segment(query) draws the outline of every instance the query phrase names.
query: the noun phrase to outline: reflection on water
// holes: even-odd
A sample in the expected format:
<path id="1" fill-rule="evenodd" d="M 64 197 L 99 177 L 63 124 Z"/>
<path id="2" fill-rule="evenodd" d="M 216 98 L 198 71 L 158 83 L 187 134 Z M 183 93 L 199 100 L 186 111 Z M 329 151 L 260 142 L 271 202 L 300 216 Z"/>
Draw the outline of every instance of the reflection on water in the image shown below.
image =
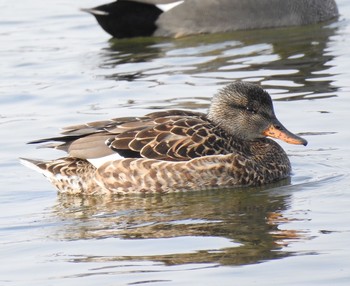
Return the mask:
<path id="1" fill-rule="evenodd" d="M 335 96 L 336 87 L 332 86 L 332 81 L 328 71 L 331 67 L 332 55 L 327 52 L 328 43 L 337 31 L 336 25 L 328 24 L 321 24 L 302 27 L 296 27 L 285 29 L 276 29 L 216 35 L 204 35 L 174 40 L 150 38 L 151 39 L 111 40 L 109 49 L 105 49 L 102 54 L 103 61 L 100 67 L 109 71 L 105 76 L 109 79 L 133 81 L 138 80 L 151 81 L 166 85 L 166 79 L 179 73 L 192 75 L 189 84 L 196 84 L 196 79 L 200 80 L 214 78 L 216 82 L 237 79 L 242 79 L 256 81 L 262 83 L 264 87 L 278 89 L 278 93 L 289 92 L 288 96 L 282 100 L 293 100 L 323 98 Z"/>
<path id="2" fill-rule="evenodd" d="M 289 230 L 282 230 L 278 227 L 294 218 L 283 217 L 283 212 L 287 209 L 290 203 L 290 195 L 284 193 L 282 185 L 290 183 L 286 181 L 274 185 L 275 189 L 254 188 L 250 189 L 210 191 L 195 193 L 179 193 L 160 196 L 148 196 L 144 197 L 134 196 L 109 198 L 60 196 L 54 210 L 55 215 L 59 216 L 64 222 L 53 236 L 61 240 L 119 239 L 131 241 L 142 239 L 146 242 L 154 239 L 161 240 L 167 238 L 182 238 L 181 244 L 186 246 L 189 251 L 181 252 L 181 247 L 173 243 L 166 254 L 140 255 L 132 250 L 127 255 L 92 258 L 87 256 L 79 260 L 94 259 L 101 261 L 139 261 L 143 260 L 160 261 L 166 264 L 207 263 L 219 263 L 223 265 L 237 265 L 254 263 L 283 257 L 293 254 L 282 250 L 282 247 L 287 245 L 290 239 L 297 240 L 303 235 L 295 231 Z M 221 249 L 198 249 L 197 243 L 208 238 L 225 239 L 229 242 Z"/>

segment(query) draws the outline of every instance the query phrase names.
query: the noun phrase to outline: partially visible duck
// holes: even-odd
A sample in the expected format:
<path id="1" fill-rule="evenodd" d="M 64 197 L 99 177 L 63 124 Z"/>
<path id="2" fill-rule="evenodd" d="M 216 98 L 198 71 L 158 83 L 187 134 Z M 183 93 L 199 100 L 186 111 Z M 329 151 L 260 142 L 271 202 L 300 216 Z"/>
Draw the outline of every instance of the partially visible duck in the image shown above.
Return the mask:
<path id="1" fill-rule="evenodd" d="M 21 159 L 24 164 L 44 174 L 61 193 L 92 195 L 93 194 L 119 194 L 149 192 L 158 192 L 162 193 L 189 190 L 197 190 L 238 186 L 255 186 L 274 182 L 290 176 L 291 168 L 289 160 L 285 152 L 277 143 L 265 136 L 278 138 L 288 143 L 306 145 L 306 140 L 288 131 L 276 118 L 269 94 L 256 84 L 245 82 L 234 82 L 223 88 L 214 96 L 207 114 L 183 110 L 174 110 L 154 112 L 141 117 L 118 118 L 68 127 L 64 129 L 62 136 L 34 141 L 29 143 L 41 143 L 54 142 L 47 146 L 68 152 L 68 156 L 52 161 L 39 161 L 28 159 Z"/>
<path id="2" fill-rule="evenodd" d="M 114 2 L 89 9 L 81 9 L 94 15 L 98 22 L 105 31 L 116 38 L 124 38 L 144 36 L 179 37 L 194 34 L 227 32 L 239 30 L 243 30 L 292 26 L 312 24 L 330 20 L 338 16 L 338 9 L 334 0 L 218 0 L 118 0 Z"/>

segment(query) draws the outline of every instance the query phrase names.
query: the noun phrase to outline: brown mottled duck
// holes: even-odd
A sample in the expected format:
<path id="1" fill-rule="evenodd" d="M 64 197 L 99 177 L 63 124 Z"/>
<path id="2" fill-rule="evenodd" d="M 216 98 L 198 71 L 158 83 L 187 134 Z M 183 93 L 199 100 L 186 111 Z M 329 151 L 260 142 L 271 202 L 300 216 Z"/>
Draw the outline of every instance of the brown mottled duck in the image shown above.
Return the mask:
<path id="1" fill-rule="evenodd" d="M 51 143 L 46 146 L 68 152 L 67 157 L 49 161 L 40 161 L 28 159 L 22 159 L 23 164 L 40 172 L 62 193 L 88 195 L 142 193 L 160 193 L 244 186 L 256 186 L 274 182 L 289 177 L 291 172 L 290 162 L 284 150 L 275 141 L 266 137 L 278 138 L 288 143 L 306 145 L 306 140 L 288 131 L 278 120 L 275 115 L 271 98 L 268 93 L 256 84 L 238 81 L 230 84 L 223 88 L 213 97 L 207 114 L 185 110 L 171 110 L 154 112 L 141 117 L 117 118 L 63 128 L 62 136 L 33 141 L 29 143 Z"/>

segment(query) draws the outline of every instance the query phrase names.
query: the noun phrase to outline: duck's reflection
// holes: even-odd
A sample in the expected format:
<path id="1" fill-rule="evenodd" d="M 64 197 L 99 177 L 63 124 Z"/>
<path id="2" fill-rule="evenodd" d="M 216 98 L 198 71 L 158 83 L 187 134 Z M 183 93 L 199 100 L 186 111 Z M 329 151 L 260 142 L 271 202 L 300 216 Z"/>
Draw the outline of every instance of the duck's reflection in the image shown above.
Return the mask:
<path id="1" fill-rule="evenodd" d="M 283 98 L 283 100 L 296 100 L 320 97 L 334 96 L 336 87 L 332 86 L 331 63 L 333 56 L 328 49 L 332 36 L 336 34 L 338 27 L 337 23 L 326 23 L 292 28 L 243 31 L 225 34 L 202 35 L 178 39 L 139 38 L 126 40 L 110 40 L 110 47 L 104 50 L 100 67 L 110 69 L 111 73 L 104 76 L 109 79 L 133 81 L 139 79 L 152 81 L 157 80 L 157 75 L 162 75 L 166 72 L 167 76 L 175 75 L 179 73 L 189 75 L 196 85 L 196 80 L 205 78 L 228 81 L 242 79 L 258 81 L 268 88 L 274 88 L 293 94 L 289 97 Z"/>
<path id="2" fill-rule="evenodd" d="M 107 198 L 95 197 L 87 198 L 60 196 L 55 209 L 56 214 L 65 221 L 55 235 L 64 240 L 81 240 L 114 238 L 130 241 L 130 255 L 125 256 L 113 257 L 112 260 L 140 260 L 159 261 L 169 264 L 200 263 L 218 263 L 224 265 L 237 265 L 254 263 L 288 256 L 292 253 L 282 250 L 290 239 L 299 239 L 301 234 L 292 230 L 280 230 L 278 225 L 287 223 L 294 218 L 284 217 L 283 213 L 288 208 L 290 201 L 290 196 L 283 193 L 283 188 L 279 191 L 280 186 L 276 185 L 274 191 L 262 188 L 231 190 L 222 190 L 202 192 L 170 194 L 161 196 L 140 197 L 136 196 Z M 166 255 L 153 255 L 141 256 L 132 249 L 132 241 L 136 239 L 143 239 L 147 245 L 156 244 L 158 239 L 171 238 L 181 238 L 186 242 L 186 238 L 192 237 L 188 241 L 192 243 L 208 237 L 223 238 L 232 242 L 232 247 L 225 247 L 221 249 L 209 249 L 195 250 L 197 246 L 192 244 L 194 251 L 181 252 L 176 245 L 172 245 L 172 249 L 166 249 Z M 278 184 L 288 184 L 288 180 Z M 111 261 L 111 257 L 105 258 Z"/>

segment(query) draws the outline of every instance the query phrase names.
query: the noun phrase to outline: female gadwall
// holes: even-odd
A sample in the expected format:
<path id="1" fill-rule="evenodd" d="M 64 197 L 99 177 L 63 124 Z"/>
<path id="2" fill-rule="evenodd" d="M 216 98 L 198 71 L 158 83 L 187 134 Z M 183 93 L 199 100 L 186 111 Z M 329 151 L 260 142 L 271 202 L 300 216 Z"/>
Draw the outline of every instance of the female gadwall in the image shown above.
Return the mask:
<path id="1" fill-rule="evenodd" d="M 289 177 L 291 170 L 290 162 L 285 152 L 277 143 L 265 136 L 277 138 L 289 143 L 306 145 L 308 141 L 290 132 L 276 119 L 270 95 L 256 84 L 245 82 L 235 82 L 223 88 L 213 97 L 208 114 L 183 110 L 173 110 L 150 113 L 142 117 L 129 117 L 89 123 L 65 128 L 62 136 L 34 141 L 29 143 L 44 143 L 51 142 L 48 147 L 66 151 L 69 156 L 51 161 L 39 161 L 28 159 L 22 159 L 23 164 L 38 171 L 48 178 L 61 193 L 78 194 L 119 194 L 149 192 L 169 192 L 189 190 L 198 190 L 239 186 L 255 186 L 273 182 Z"/>
<path id="2" fill-rule="evenodd" d="M 240 30 L 283 27 L 312 24 L 329 20 L 338 16 L 338 9 L 334 0 L 218 0 L 186 0 L 182 1 L 174 0 L 120 0 L 90 9 L 81 9 L 94 15 L 101 27 L 115 38 L 124 38 L 142 36 L 178 37 L 193 34 L 226 32 Z"/>

